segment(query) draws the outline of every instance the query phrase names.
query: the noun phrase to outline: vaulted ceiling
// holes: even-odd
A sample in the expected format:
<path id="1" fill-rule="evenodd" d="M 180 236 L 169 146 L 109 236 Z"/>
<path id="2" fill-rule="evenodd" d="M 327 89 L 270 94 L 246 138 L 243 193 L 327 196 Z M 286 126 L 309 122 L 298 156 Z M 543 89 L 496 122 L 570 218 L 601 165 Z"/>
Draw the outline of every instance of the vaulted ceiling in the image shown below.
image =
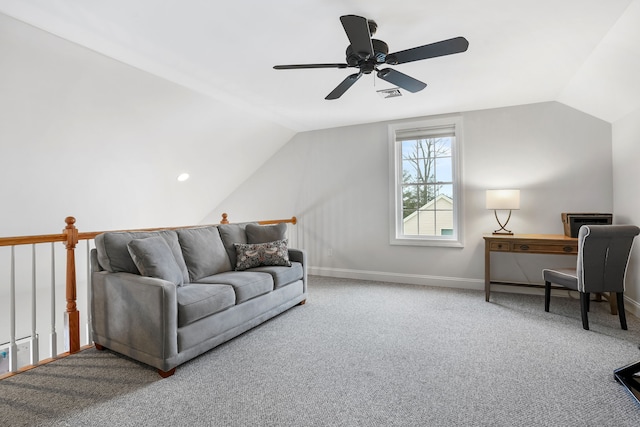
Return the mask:
<path id="1" fill-rule="evenodd" d="M 268 119 L 293 130 L 300 131 L 419 116 L 556 100 L 612 123 L 640 107 L 640 4 L 640 0 L 453 0 L 441 1 L 407 0 L 388 1 L 376 0 L 239 0 L 228 2 L 197 0 L 0 0 L 0 12 L 113 58 Z M 468 52 L 399 65 L 394 68 L 429 84 L 423 91 L 394 98 L 382 99 L 376 91 L 394 86 L 371 75 L 366 75 L 338 100 L 327 101 L 323 98 L 354 69 L 273 70 L 275 64 L 345 62 L 345 50 L 349 42 L 338 17 L 353 13 L 376 21 L 379 27 L 375 37 L 385 41 L 393 52 L 463 35 L 470 43 Z"/>

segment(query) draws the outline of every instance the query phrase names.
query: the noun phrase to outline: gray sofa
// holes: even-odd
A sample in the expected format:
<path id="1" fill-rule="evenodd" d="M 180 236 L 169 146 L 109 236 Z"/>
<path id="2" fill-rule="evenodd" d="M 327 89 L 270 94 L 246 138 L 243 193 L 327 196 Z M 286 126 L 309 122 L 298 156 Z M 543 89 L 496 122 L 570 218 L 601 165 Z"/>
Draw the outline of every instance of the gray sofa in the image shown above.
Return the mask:
<path id="1" fill-rule="evenodd" d="M 156 368 L 163 377 L 173 374 L 177 366 L 227 341 L 298 304 L 304 304 L 307 296 L 307 278 L 306 255 L 304 251 L 287 247 L 286 224 L 268 225 L 245 223 L 149 231 L 125 232 L 106 232 L 95 237 L 96 248 L 92 250 L 91 305 L 91 324 L 94 343 L 98 349 L 107 348 Z"/>

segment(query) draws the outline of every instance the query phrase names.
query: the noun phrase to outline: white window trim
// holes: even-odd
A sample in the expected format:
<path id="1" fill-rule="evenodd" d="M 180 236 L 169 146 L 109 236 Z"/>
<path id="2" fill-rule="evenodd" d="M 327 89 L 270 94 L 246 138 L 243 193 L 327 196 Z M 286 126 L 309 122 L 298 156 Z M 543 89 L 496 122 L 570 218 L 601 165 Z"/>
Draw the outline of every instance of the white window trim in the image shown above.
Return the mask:
<path id="1" fill-rule="evenodd" d="M 464 219 L 462 168 L 463 123 L 462 116 L 456 115 L 408 122 L 399 122 L 388 125 L 389 153 L 389 215 L 390 245 L 421 246 L 464 247 Z M 396 131 L 415 128 L 424 128 L 451 125 L 455 126 L 456 139 L 452 148 L 454 189 L 454 203 L 456 207 L 454 211 L 454 217 L 455 231 L 453 236 L 405 236 L 401 234 L 402 228 L 402 216 L 400 206 L 402 206 L 402 195 L 399 184 L 402 180 L 402 171 L 397 156 L 401 156 L 400 144 L 396 142 Z"/>

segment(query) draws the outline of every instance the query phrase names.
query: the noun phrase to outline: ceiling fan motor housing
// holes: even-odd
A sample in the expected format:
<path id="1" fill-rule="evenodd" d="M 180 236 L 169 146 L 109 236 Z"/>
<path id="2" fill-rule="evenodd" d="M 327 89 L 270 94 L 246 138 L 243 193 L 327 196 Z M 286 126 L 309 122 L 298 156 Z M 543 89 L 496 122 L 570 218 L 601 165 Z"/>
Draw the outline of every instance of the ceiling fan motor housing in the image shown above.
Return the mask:
<path id="1" fill-rule="evenodd" d="M 363 72 L 367 74 L 374 70 L 374 69 L 377 64 L 386 63 L 392 64 L 395 62 L 389 62 L 389 59 L 396 58 L 392 55 L 387 56 L 389 49 L 387 44 L 383 41 L 376 39 L 371 39 L 374 54 L 374 58 L 370 58 L 369 53 L 362 53 L 354 52 L 352 45 L 349 45 L 346 50 L 346 62 L 351 67 L 360 67 Z"/>
<path id="2" fill-rule="evenodd" d="M 370 18 L 367 22 L 370 34 L 370 35 L 374 35 L 376 33 L 378 25 L 377 24 L 374 20 L 370 20 Z"/>

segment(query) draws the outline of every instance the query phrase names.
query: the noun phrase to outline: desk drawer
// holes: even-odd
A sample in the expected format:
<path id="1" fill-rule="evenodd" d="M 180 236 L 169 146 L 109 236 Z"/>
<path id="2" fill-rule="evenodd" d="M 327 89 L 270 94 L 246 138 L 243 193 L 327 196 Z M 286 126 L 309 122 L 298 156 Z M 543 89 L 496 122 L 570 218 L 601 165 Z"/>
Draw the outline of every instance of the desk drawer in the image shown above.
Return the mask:
<path id="1" fill-rule="evenodd" d="M 505 242 L 490 242 L 490 250 L 493 251 L 506 251 L 506 252 L 510 251 L 510 247 L 509 243 Z"/>
<path id="2" fill-rule="evenodd" d="M 574 246 L 560 243 L 556 244 L 541 244 L 533 242 L 512 242 L 511 251 L 516 252 L 542 253 L 549 254 L 577 254 L 577 248 Z"/>

